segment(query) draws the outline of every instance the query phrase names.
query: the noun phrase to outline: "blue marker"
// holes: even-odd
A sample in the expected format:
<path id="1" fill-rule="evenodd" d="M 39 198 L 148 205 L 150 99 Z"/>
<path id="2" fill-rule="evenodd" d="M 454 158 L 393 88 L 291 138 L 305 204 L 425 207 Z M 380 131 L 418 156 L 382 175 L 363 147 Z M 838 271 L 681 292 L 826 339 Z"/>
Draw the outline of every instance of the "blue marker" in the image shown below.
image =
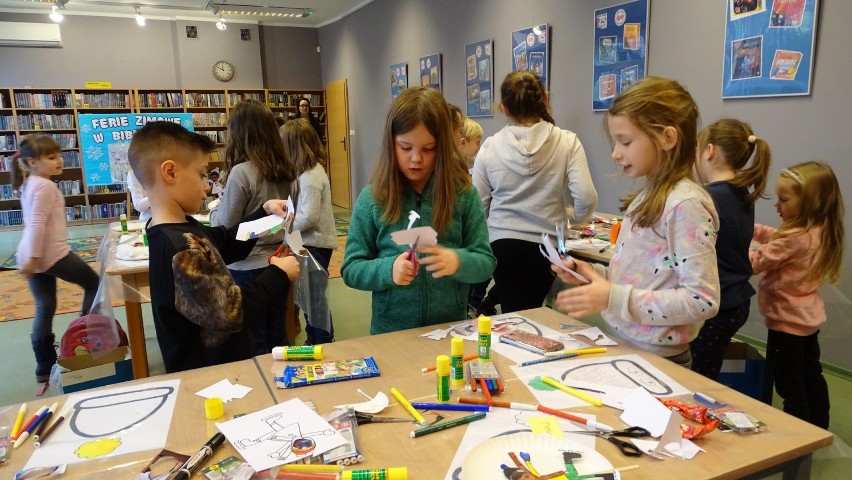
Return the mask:
<path id="1" fill-rule="evenodd" d="M 431 403 L 422 403 L 412 402 L 411 404 L 413 408 L 420 409 L 455 411 L 481 411 L 486 412 L 490 411 L 490 406 L 486 405 L 464 404 L 453 404 Z"/>

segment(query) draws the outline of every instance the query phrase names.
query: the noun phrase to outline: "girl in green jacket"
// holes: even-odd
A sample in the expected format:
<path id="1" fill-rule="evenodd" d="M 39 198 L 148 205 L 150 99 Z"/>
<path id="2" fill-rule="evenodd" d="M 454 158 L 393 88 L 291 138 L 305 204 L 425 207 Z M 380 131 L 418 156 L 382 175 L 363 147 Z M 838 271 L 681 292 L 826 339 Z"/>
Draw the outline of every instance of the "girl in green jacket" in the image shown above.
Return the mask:
<path id="1" fill-rule="evenodd" d="M 454 138 L 448 105 L 439 91 L 429 88 L 407 89 L 393 101 L 387 116 L 382 151 L 370 184 L 360 194 L 353 209 L 341 273 L 345 284 L 353 288 L 372 291 L 371 335 L 466 319 L 469 285 L 489 278 L 497 263 L 489 244 L 487 226 L 481 202 L 464 167 L 463 157 Z M 397 245 L 391 238 L 391 233 L 408 227 L 408 212 L 412 210 L 420 215 L 414 226 L 431 225 L 438 233 L 438 245 L 418 250 L 415 263 L 409 257 L 406 246 Z"/>

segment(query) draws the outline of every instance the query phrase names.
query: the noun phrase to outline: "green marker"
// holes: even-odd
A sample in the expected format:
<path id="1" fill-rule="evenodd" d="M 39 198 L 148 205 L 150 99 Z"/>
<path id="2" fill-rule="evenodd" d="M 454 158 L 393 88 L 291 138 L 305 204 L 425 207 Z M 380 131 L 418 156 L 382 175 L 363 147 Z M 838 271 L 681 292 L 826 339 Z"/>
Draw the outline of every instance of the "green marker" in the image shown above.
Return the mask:
<path id="1" fill-rule="evenodd" d="M 410 432 L 410 437 L 415 438 L 432 433 L 460 425 L 466 424 L 486 417 L 486 412 L 478 412 L 473 414 L 444 422 L 426 426 Z"/>

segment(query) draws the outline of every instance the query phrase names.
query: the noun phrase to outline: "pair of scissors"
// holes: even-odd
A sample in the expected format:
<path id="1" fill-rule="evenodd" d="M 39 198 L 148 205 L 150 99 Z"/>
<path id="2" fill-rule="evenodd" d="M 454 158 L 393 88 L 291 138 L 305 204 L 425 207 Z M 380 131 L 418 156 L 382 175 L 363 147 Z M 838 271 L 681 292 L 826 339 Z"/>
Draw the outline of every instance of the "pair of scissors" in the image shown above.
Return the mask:
<path id="1" fill-rule="evenodd" d="M 565 257 L 568 255 L 568 251 L 566 247 L 565 248 L 564 229 L 565 225 L 564 222 L 557 222 L 556 226 L 557 248 L 558 251 L 561 256 Z"/>
<path id="2" fill-rule="evenodd" d="M 587 434 L 591 434 L 604 439 L 616 445 L 625 456 L 637 457 L 642 455 L 643 451 L 638 448 L 631 442 L 622 440 L 616 437 L 635 438 L 642 438 L 651 436 L 650 432 L 644 428 L 635 426 L 620 430 L 607 432 L 607 431 L 594 430 L 574 432 L 570 433 Z"/>
<path id="3" fill-rule="evenodd" d="M 419 240 L 419 236 L 417 236 L 412 244 L 410 244 L 410 248 L 408 250 L 408 260 L 411 262 L 413 270 L 413 277 L 417 277 L 419 267 L 419 263 L 416 251 L 416 247 Z"/>
<path id="4" fill-rule="evenodd" d="M 369 414 L 358 412 L 355 413 L 356 421 L 357 425 L 362 425 L 372 423 L 393 423 L 397 422 L 412 423 L 412 418 L 388 417 L 376 416 Z"/>
<path id="5" fill-rule="evenodd" d="M 289 256 L 291 252 L 289 248 L 286 243 L 282 243 L 268 258 L 268 263 L 271 263 L 272 258 L 276 257 L 285 256 Z"/>

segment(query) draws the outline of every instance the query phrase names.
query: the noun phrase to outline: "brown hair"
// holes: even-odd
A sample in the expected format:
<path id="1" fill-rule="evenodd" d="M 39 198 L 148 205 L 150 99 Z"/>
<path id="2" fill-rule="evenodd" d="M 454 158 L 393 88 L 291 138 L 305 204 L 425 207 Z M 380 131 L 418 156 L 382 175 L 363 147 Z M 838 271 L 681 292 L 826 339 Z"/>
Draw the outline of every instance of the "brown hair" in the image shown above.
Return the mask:
<path id="1" fill-rule="evenodd" d="M 11 177 L 11 181 L 13 188 L 19 188 L 23 183 L 29 174 L 30 168 L 27 162 L 30 158 L 36 160 L 43 156 L 61 152 L 61 147 L 51 136 L 41 133 L 37 133 L 24 136 L 20 140 L 18 152 L 13 157 L 13 164 L 10 171 Z"/>
<path id="2" fill-rule="evenodd" d="M 190 164 L 188 152 L 197 151 L 208 153 L 215 149 L 215 143 L 207 136 L 190 132 L 177 123 L 166 121 L 154 121 L 147 123 L 140 129 L 135 132 L 128 150 L 129 162 L 134 174 L 144 187 L 150 188 L 155 182 L 157 168 L 166 160 L 172 160 L 183 165 Z"/>
<path id="3" fill-rule="evenodd" d="M 288 157 L 293 161 L 295 168 L 295 173 L 297 177 L 306 171 L 313 169 L 318 164 L 325 165 L 325 151 L 319 138 L 312 126 L 306 118 L 299 118 L 288 122 L 280 128 L 281 135 Z"/>
<path id="4" fill-rule="evenodd" d="M 448 106 L 453 127 L 453 131 L 459 131 L 463 128 L 466 117 L 462 113 L 459 107 L 448 102 Z"/>
<path id="5" fill-rule="evenodd" d="M 229 130 L 229 137 L 225 152 L 225 161 L 229 170 L 236 165 L 247 161 L 254 165 L 265 179 L 275 182 L 285 181 L 289 182 L 294 180 L 296 176 L 294 167 L 285 150 L 272 111 L 263 103 L 250 99 L 239 102 L 231 113 L 228 124 Z"/>
<path id="6" fill-rule="evenodd" d="M 407 181 L 400 171 L 395 155 L 395 139 L 397 135 L 405 134 L 422 124 L 436 140 L 436 151 L 435 166 L 432 176 L 433 188 L 433 226 L 439 234 L 445 231 L 450 223 L 458 192 L 464 191 L 471 186 L 471 180 L 464 167 L 465 162 L 453 135 L 449 108 L 441 93 L 432 88 L 415 87 L 404 90 L 392 103 L 387 115 L 380 157 L 371 179 L 372 190 L 378 204 L 385 208 L 381 220 L 392 224 L 400 218 L 404 192 Z"/>
<path id="7" fill-rule="evenodd" d="M 540 78 L 532 72 L 516 71 L 508 74 L 501 85 L 501 102 L 507 114 L 515 121 L 530 120 L 543 120 L 555 125 L 555 122 L 550 112 L 548 94 Z"/>
<path id="8" fill-rule="evenodd" d="M 767 175 L 771 161 L 771 152 L 767 142 L 755 136 L 751 127 L 748 123 L 732 118 L 723 118 L 704 128 L 699 134 L 699 151 L 703 152 L 709 144 L 713 144 L 721 152 L 725 162 L 735 170 L 735 177 L 729 182 L 736 186 L 752 190 L 746 199 L 752 205 L 758 198 L 767 198 L 765 192 L 767 181 Z M 751 166 L 745 168 L 750 158 L 753 158 Z"/>
<path id="9" fill-rule="evenodd" d="M 646 196 L 629 215 L 639 227 L 652 227 L 662 215 L 668 195 L 678 182 L 684 179 L 693 179 L 692 169 L 695 163 L 699 114 L 697 106 L 688 91 L 676 81 L 658 77 L 645 77 L 620 94 L 615 100 L 605 116 L 604 125 L 607 135 L 611 137 L 608 126 L 608 119 L 621 114 L 627 118 L 655 144 L 659 161 L 654 171 L 646 177 Z M 664 134 L 666 127 L 673 127 L 677 132 L 677 143 L 667 151 L 664 147 Z M 630 193 L 622 200 L 621 211 L 625 211 L 639 193 Z"/>
<path id="10" fill-rule="evenodd" d="M 822 227 L 820 248 L 805 277 L 809 279 L 818 279 L 830 283 L 838 283 L 845 242 L 845 235 L 843 222 L 845 211 L 840 187 L 833 170 L 826 163 L 810 161 L 798 164 L 781 170 L 780 176 L 792 180 L 800 197 L 799 210 L 795 218 L 785 219 L 772 238 L 788 234 L 793 230 L 806 230 L 815 226 Z"/>

